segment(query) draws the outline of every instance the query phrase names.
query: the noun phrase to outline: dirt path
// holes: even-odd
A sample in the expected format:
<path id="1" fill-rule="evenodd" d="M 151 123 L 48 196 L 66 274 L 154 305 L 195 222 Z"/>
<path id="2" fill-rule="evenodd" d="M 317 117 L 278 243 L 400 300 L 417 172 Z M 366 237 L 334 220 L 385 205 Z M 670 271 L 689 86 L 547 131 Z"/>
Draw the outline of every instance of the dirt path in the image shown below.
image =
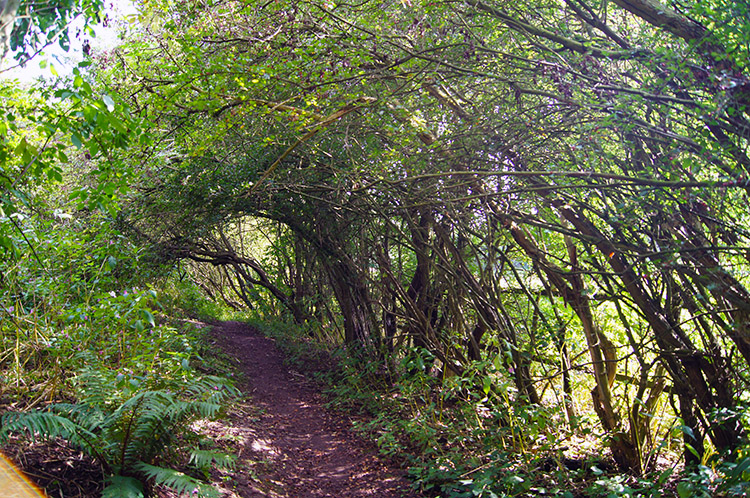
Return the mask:
<path id="1" fill-rule="evenodd" d="M 246 377 L 245 384 L 240 386 L 250 397 L 247 402 L 236 405 L 231 414 L 232 427 L 205 427 L 216 437 L 239 447 L 239 465 L 234 474 L 234 488 L 229 496 L 308 498 L 317 497 L 356 498 L 363 497 L 388 498 L 416 498 L 403 474 L 381 460 L 373 449 L 350 432 L 350 423 L 325 409 L 320 395 L 304 377 L 288 368 L 272 340 L 262 336 L 245 324 L 238 322 L 224 322 L 214 327 L 212 334 L 220 347 L 237 359 Z"/>

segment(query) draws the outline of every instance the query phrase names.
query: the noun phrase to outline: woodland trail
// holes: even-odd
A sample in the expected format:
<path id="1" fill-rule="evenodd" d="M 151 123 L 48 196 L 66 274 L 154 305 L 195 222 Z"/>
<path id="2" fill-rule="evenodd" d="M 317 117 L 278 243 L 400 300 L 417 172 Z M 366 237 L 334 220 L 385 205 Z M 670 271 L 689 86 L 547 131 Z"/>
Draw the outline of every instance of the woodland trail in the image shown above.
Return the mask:
<path id="1" fill-rule="evenodd" d="M 239 448 L 238 467 L 231 474 L 234 488 L 228 496 L 253 497 L 316 498 L 325 497 L 348 498 L 370 497 L 381 498 L 416 498 L 402 472 L 382 460 L 371 446 L 354 436 L 344 415 L 328 412 L 317 389 L 303 376 L 287 368 L 273 340 L 262 336 L 248 325 L 238 322 L 221 322 L 212 329 L 212 337 L 227 354 L 235 358 L 245 377 L 238 387 L 248 395 L 248 399 L 235 405 L 230 412 L 230 420 L 218 426 L 210 425 L 205 430 Z"/>

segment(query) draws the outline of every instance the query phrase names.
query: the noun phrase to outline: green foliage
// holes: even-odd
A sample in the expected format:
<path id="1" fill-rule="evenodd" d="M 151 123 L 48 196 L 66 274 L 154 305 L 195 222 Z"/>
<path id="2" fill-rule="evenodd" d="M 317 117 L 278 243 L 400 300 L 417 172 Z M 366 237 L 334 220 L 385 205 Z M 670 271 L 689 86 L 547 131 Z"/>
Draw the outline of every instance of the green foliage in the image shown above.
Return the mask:
<path id="1" fill-rule="evenodd" d="M 34 251 L 33 242 L 25 231 L 24 222 L 31 214 L 48 209 L 45 205 L 45 191 L 66 180 L 66 194 L 73 190 L 73 198 L 78 198 L 79 208 L 107 210 L 112 216 L 117 210 L 119 201 L 128 190 L 132 172 L 123 161 L 123 153 L 132 144 L 149 142 L 142 134 L 138 118 L 120 98 L 114 98 L 93 85 L 89 72 L 91 63 L 86 61 L 77 65 L 68 81 L 59 81 L 51 86 L 22 88 L 16 83 L 3 80 L 0 84 L 0 170 L 0 258 L 15 258 Z M 99 2 L 71 2 L 49 4 L 48 14 L 67 31 L 67 14 L 85 5 L 98 8 Z M 38 32 L 19 30 L 20 36 L 34 36 Z M 32 16 L 23 16 L 23 23 L 33 22 Z M 62 198 L 62 204 L 66 206 L 68 199 Z M 51 197 L 60 197 L 58 192 Z"/>
<path id="2" fill-rule="evenodd" d="M 722 463 L 680 476 L 674 469 L 660 469 L 640 477 L 617 472 L 598 453 L 572 459 L 564 456 L 561 447 L 573 444 L 573 434 L 584 435 L 591 429 L 583 417 L 573 432 L 566 429 L 553 410 L 531 405 L 517 395 L 511 383 L 493 362 L 476 363 L 462 375 L 443 378 L 434 372 L 435 357 L 425 349 L 411 349 L 387 374 L 377 362 L 368 362 L 343 350 L 335 355 L 334 368 L 320 377 L 328 384 L 329 405 L 338 409 L 365 413 L 354 426 L 376 442 L 382 454 L 404 461 L 414 482 L 426 495 L 450 498 L 550 496 L 569 498 L 580 496 L 595 498 L 626 496 L 653 498 L 670 495 L 671 490 L 694 493 L 684 496 L 741 496 L 746 492 L 749 463 L 746 458 L 734 463 Z M 254 326 L 278 339 L 278 343 L 299 362 L 316 356 L 316 345 L 304 338 L 307 331 L 285 323 L 257 322 Z"/>
<path id="3" fill-rule="evenodd" d="M 97 219 L 83 220 L 75 237 L 53 233 L 63 224 L 35 219 L 45 188 L 83 173 L 70 187 L 80 209 L 114 211 L 128 201 L 121 221 L 152 246 L 155 262 L 191 258 L 200 287 L 231 307 L 254 306 L 255 317 L 278 316 L 282 306 L 316 325 L 300 334 L 355 342 L 363 338 L 391 346 L 342 355 L 332 391 L 341 406 L 359 406 L 375 415 L 364 427 L 387 454 L 415 451 L 414 472 L 425 489 L 453 496 L 530 495 L 549 476 L 544 493 L 563 494 L 560 475 L 535 474 L 537 457 L 564 443 L 566 422 L 597 417 L 602 441 L 632 443 L 633 452 L 612 452 L 636 473 L 649 471 L 678 414 L 680 432 L 703 444 L 685 446 L 705 467 L 678 486 L 680 494 L 727 491 L 746 471 L 705 465 L 712 444 L 728 455 L 747 438 L 737 406 L 748 380 L 747 310 L 749 305 L 747 209 L 748 5 L 724 0 L 682 2 L 677 11 L 655 2 L 565 2 L 422 2 L 279 2 L 206 4 L 155 0 L 140 5 L 142 27 L 125 47 L 96 61 L 98 86 L 80 66 L 65 87 L 27 93 L 3 86 L 0 155 L 0 247 L 9 284 L 2 298 L 2 368 L 12 382 L 1 395 L 16 398 L 39 372 L 50 372 L 50 393 L 35 394 L 34 404 L 62 389 L 94 392 L 69 378 L 83 359 L 100 371 L 118 370 L 114 381 L 105 376 L 96 406 L 124 406 L 111 388 L 156 394 L 196 379 L 189 369 L 198 352 L 157 321 L 158 295 L 146 283 L 159 264 L 145 272 L 138 249 L 97 230 Z M 649 494 L 664 484 L 663 475 L 635 479 L 605 472 L 588 482 L 590 494 Z M 168 313 L 182 306 L 198 317 L 228 311 L 202 301 L 196 285 L 169 281 Z M 64 3 L 38 18 L 44 30 L 55 33 L 68 10 L 96 4 Z M 185 489 L 181 474 L 141 469 L 141 473 Z M 258 248 L 242 231 L 263 232 L 269 247 Z M 199 466 L 215 458 L 203 453 L 192 460 Z M 141 404 L 158 403 L 157 394 L 143 395 Z M 131 481 L 113 482 L 136 493 Z M 679 397 L 679 411 L 667 401 Z"/>
<path id="4" fill-rule="evenodd" d="M 209 299 L 191 278 L 180 278 L 173 272 L 167 278 L 163 279 L 160 285 L 161 290 L 160 301 L 165 313 L 170 316 L 175 317 L 183 315 L 188 317 L 207 321 L 227 318 L 231 312 L 223 302 Z"/>
<path id="5" fill-rule="evenodd" d="M 191 445 L 197 442 L 191 436 L 190 425 L 193 421 L 217 416 L 226 402 L 238 392 L 219 377 L 191 375 L 180 380 L 162 378 L 150 382 L 135 376 L 129 376 L 100 369 L 86 368 L 75 378 L 80 398 L 78 404 L 60 403 L 51 405 L 43 411 L 5 414 L 0 419 L 0 441 L 12 433 L 25 433 L 34 438 L 63 438 L 98 460 L 109 475 L 105 496 L 114 496 L 128 488 L 130 494 L 137 496 L 138 485 L 133 478 L 137 477 L 143 483 L 166 486 L 179 493 L 199 490 L 202 495 L 211 496 L 210 488 L 196 478 L 168 467 L 179 463 L 183 451 L 188 454 L 188 462 L 203 473 L 212 465 L 231 468 L 235 459 L 228 455 L 205 451 Z M 154 391 L 153 384 L 157 384 L 160 388 Z"/>
<path id="6" fill-rule="evenodd" d="M 21 62 L 27 62 L 35 52 L 45 47 L 55 40 L 64 51 L 69 51 L 71 42 L 69 27 L 70 23 L 73 19 L 82 15 L 85 22 L 84 29 L 88 33 L 91 25 L 101 21 L 100 13 L 104 7 L 104 2 L 100 0 L 56 0 L 50 1 L 28 0 L 21 0 L 18 14 L 11 32 L 10 43 L 10 49 L 17 52 L 14 58 Z"/>
<path id="7" fill-rule="evenodd" d="M 745 455 L 735 461 L 729 460 L 719 461 L 713 466 L 700 465 L 695 469 L 687 474 L 677 485 L 677 494 L 679 498 L 742 497 L 750 495 L 750 457 Z"/>
<path id="8" fill-rule="evenodd" d="M 28 395 L 27 389 L 41 384 L 46 387 L 33 395 L 36 399 L 27 399 L 25 403 L 34 403 L 53 396 L 57 390 L 65 389 L 67 372 L 78 368 L 76 355 L 90 345 L 95 348 L 101 338 L 102 346 L 121 331 L 112 319 L 120 313 L 126 314 L 125 322 L 134 315 L 143 320 L 153 316 L 147 304 L 154 305 L 153 297 L 145 290 L 133 289 L 146 281 L 135 269 L 139 260 L 138 250 L 114 231 L 108 220 L 97 216 L 83 216 L 75 218 L 61 211 L 47 217 L 43 213 L 24 219 L 17 217 L 23 236 L 13 234 L 13 244 L 29 249 L 26 240 L 33 243 L 33 250 L 22 251 L 18 257 L 0 262 L 4 284 L 0 290 L 0 343 L 3 353 L 0 357 L 0 368 L 9 380 L 0 393 L 0 403 L 8 402 L 7 397 Z M 135 319 L 121 325 L 135 325 Z M 114 298 L 118 293 L 129 297 Z"/>
<path id="9" fill-rule="evenodd" d="M 142 498 L 144 495 L 144 488 L 141 480 L 132 477 L 122 476 L 110 476 L 107 481 L 108 483 L 102 493 L 102 498 Z"/>
<path id="10" fill-rule="evenodd" d="M 161 273 L 159 268 L 140 266 L 140 249 L 120 234 L 106 216 L 77 213 L 73 215 L 37 216 L 25 219 L 21 225 L 27 238 L 34 242 L 34 252 L 20 252 L 16 258 L 2 262 L 6 284 L 0 292 L 0 312 L 5 315 L 0 325 L 0 372 L 5 380 L 0 388 L 0 407 L 32 408 L 45 401 L 45 410 L 2 413 L 2 437 L 21 432 L 33 439 L 61 437 L 98 460 L 109 475 L 104 496 L 143 496 L 151 486 L 162 485 L 189 492 L 197 489 L 208 497 L 213 493 L 203 481 L 211 466 L 231 467 L 232 456 L 203 451 L 189 425 L 195 420 L 220 415 L 224 404 L 238 392 L 223 378 L 198 373 L 213 367 L 200 356 L 200 334 L 193 328 L 178 329 L 158 322 L 160 304 L 155 290 L 146 283 Z M 47 404 L 62 397 L 74 402 Z M 172 468 L 191 469 L 185 475 Z"/>
<path id="11" fill-rule="evenodd" d="M 674 469 L 666 469 L 638 479 L 622 474 L 612 475 L 594 467 L 595 480 L 586 490 L 586 496 L 613 498 L 625 496 L 644 498 L 657 498 L 667 495 L 679 498 L 746 497 L 750 491 L 750 458 L 742 457 L 735 461 L 728 459 L 718 461 L 713 466 L 700 465 L 685 472 L 680 476 L 675 476 Z"/>
<path id="12" fill-rule="evenodd" d="M 518 399 L 509 383 L 487 363 L 477 363 L 460 376 L 441 378 L 432 372 L 435 359 L 427 350 L 417 348 L 407 353 L 390 375 L 385 376 L 376 363 L 363 363 L 359 357 L 342 355 L 338 360 L 339 373 L 329 378 L 330 404 L 339 408 L 364 410 L 371 418 L 355 425 L 375 441 L 383 455 L 407 459 L 411 478 L 419 488 L 427 493 L 453 498 L 475 496 L 522 496 L 543 488 L 553 496 L 564 496 L 564 478 L 551 472 L 532 472 L 533 468 L 554 454 L 564 433 L 555 427 L 552 413 Z"/>
<path id="13" fill-rule="evenodd" d="M 219 496 L 217 492 L 196 479 L 176 470 L 167 468 L 158 467 L 141 462 L 135 466 L 137 470 L 158 485 L 164 486 L 171 489 L 180 494 L 184 493 L 194 495 L 215 497 Z"/>

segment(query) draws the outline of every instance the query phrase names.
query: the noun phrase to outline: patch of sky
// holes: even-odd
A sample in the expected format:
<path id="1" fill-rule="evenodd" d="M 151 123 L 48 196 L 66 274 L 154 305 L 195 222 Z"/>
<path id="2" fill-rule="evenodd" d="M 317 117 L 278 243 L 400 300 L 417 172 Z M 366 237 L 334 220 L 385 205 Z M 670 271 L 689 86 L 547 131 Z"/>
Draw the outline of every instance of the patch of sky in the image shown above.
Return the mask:
<path id="1" fill-rule="evenodd" d="M 72 74 L 73 70 L 90 54 L 100 53 L 114 48 L 123 42 L 127 36 L 128 26 L 137 13 L 137 6 L 130 0 L 112 0 L 107 2 L 101 16 L 101 22 L 85 30 L 82 16 L 77 17 L 70 23 L 69 30 L 70 41 L 69 50 L 66 51 L 54 40 L 23 64 L 19 64 L 10 52 L 0 64 L 0 80 L 16 80 L 22 83 L 29 83 L 42 79 L 51 79 Z"/>

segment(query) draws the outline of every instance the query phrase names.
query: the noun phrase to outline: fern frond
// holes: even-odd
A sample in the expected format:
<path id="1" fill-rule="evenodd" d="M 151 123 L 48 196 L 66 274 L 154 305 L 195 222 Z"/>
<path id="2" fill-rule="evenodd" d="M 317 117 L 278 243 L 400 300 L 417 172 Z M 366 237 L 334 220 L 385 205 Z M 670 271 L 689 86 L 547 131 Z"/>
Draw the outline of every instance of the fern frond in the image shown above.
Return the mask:
<path id="1" fill-rule="evenodd" d="M 75 405 L 62 404 L 49 406 L 49 411 L 21 413 L 7 413 L 0 417 L 0 442 L 4 442 L 11 433 L 26 433 L 34 440 L 38 438 L 45 439 L 60 437 L 94 457 L 106 468 L 109 468 L 108 460 L 101 450 L 102 443 L 101 437 L 88 426 L 75 420 L 75 416 L 71 417 L 71 413 L 85 414 L 85 410 L 80 412 L 75 410 Z M 88 421 L 84 416 L 80 422 Z M 93 429 L 98 428 L 94 424 Z"/>
<path id="2" fill-rule="evenodd" d="M 108 373 L 91 369 L 82 371 L 76 379 L 82 394 L 82 402 L 78 404 L 63 403 L 52 405 L 44 411 L 24 413 L 6 413 L 0 417 L 0 444 L 12 433 L 25 433 L 34 438 L 45 438 L 61 437 L 96 458 L 108 473 L 113 474 L 107 481 L 103 498 L 144 498 L 143 483 L 149 480 L 183 494 L 211 497 L 218 495 L 215 489 L 195 478 L 172 469 L 151 465 L 144 462 L 176 462 L 180 453 L 168 454 L 174 445 L 174 435 L 182 433 L 196 419 L 216 417 L 229 398 L 236 395 L 237 391 L 222 379 L 210 376 L 188 379 L 175 392 L 163 389 L 134 392 L 120 389 Z M 235 458 L 228 454 L 191 448 L 190 464 L 206 473 L 211 467 L 232 468 L 235 464 Z"/>
<path id="3" fill-rule="evenodd" d="M 110 476 L 107 480 L 108 484 L 104 489 L 102 493 L 102 498 L 144 498 L 145 495 L 142 483 L 137 478 L 115 475 L 117 476 Z"/>
<path id="4" fill-rule="evenodd" d="M 121 468 L 125 468 L 133 461 L 148 459 L 157 448 L 163 448 L 165 444 L 148 438 L 142 438 L 143 434 L 151 432 L 151 426 L 155 424 L 160 425 L 162 421 L 160 415 L 164 413 L 171 399 L 171 395 L 161 391 L 143 391 L 133 396 L 117 408 L 111 415 L 111 422 L 108 427 L 111 439 L 119 442 L 119 454 L 116 461 Z"/>
<path id="5" fill-rule="evenodd" d="M 155 391 L 142 391 L 135 394 L 120 405 L 114 412 L 117 413 L 129 412 L 135 409 L 139 409 L 141 406 L 146 407 L 153 407 L 168 406 L 174 401 L 174 395 L 162 390 Z"/>
<path id="6" fill-rule="evenodd" d="M 35 440 L 38 437 L 42 439 L 47 439 L 57 437 L 68 439 L 81 429 L 76 423 L 66 417 L 49 412 L 35 412 L 23 413 L 13 412 L 4 414 L 0 419 L 0 441 L 5 441 L 10 433 L 23 433 L 27 434 Z"/>
<path id="7" fill-rule="evenodd" d="M 146 475 L 149 479 L 153 479 L 155 484 L 165 486 L 173 490 L 179 494 L 185 493 L 191 496 L 196 493 L 200 496 L 210 498 L 219 497 L 216 490 L 194 478 L 176 470 L 154 466 L 140 462 L 133 467 Z"/>
<path id="8" fill-rule="evenodd" d="M 98 407 L 82 404 L 61 403 L 49 406 L 50 411 L 69 419 L 90 432 L 97 432 L 101 427 L 105 418 L 104 414 Z"/>
<path id="9" fill-rule="evenodd" d="M 221 409 L 223 405 L 216 403 L 211 403 L 203 401 L 189 401 L 187 402 L 174 403 L 168 410 L 169 417 L 173 420 L 190 420 L 196 418 L 213 418 Z"/>
<path id="10" fill-rule="evenodd" d="M 119 393 L 117 389 L 113 389 L 113 382 L 108 371 L 102 369 L 85 366 L 79 372 L 74 379 L 77 386 L 81 402 L 86 405 L 102 408 L 118 402 L 117 400 Z M 83 358 L 82 364 L 95 363 L 92 358 L 87 360 Z"/>
<path id="11" fill-rule="evenodd" d="M 233 469 L 236 464 L 236 458 L 232 455 L 216 451 L 195 449 L 191 453 L 189 463 L 201 470 L 209 470 L 214 464 L 217 468 L 226 469 Z"/>
<path id="12" fill-rule="evenodd" d="M 186 394 L 190 395 L 192 398 L 207 401 L 218 403 L 228 399 L 239 395 L 239 390 L 230 385 L 226 380 L 216 376 L 212 376 L 208 375 L 192 381 L 185 389 Z"/>

